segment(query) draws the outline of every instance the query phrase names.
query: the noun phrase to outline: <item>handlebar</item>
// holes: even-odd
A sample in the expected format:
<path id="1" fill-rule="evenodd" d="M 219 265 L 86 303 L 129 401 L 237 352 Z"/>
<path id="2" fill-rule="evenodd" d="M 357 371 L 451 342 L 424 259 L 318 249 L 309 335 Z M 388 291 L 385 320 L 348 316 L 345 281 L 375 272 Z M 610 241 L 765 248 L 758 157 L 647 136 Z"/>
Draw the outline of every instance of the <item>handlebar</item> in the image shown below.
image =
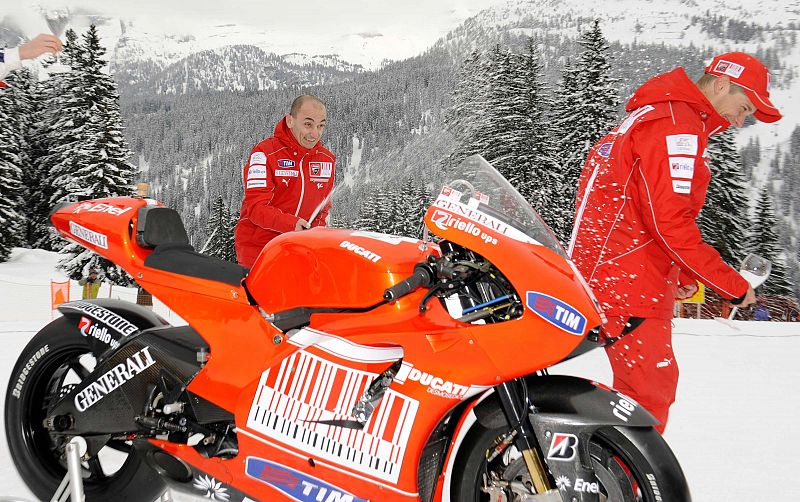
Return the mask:
<path id="1" fill-rule="evenodd" d="M 411 276 L 400 282 L 386 289 L 383 296 L 384 300 L 389 301 L 393 301 L 398 299 L 421 287 L 430 287 L 433 282 L 435 275 L 429 263 L 417 263 L 414 268 L 414 272 Z"/>

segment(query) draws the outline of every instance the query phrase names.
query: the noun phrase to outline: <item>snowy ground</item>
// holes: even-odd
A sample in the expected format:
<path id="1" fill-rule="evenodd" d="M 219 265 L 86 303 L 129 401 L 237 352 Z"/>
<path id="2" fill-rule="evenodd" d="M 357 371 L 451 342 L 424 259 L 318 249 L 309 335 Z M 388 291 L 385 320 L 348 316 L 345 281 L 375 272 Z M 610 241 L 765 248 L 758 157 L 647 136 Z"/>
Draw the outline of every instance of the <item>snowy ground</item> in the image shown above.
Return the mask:
<path id="1" fill-rule="evenodd" d="M 675 320 L 674 344 L 681 372 L 677 403 L 673 406 L 666 438 L 678 457 L 688 478 L 694 500 L 702 502 L 735 501 L 797 500 L 795 480 L 800 448 L 800 400 L 795 386 L 800 382 L 800 369 L 795 360 L 800 351 L 800 323 L 735 322 L 733 328 L 713 320 L 682 320 Z M 54 269 L 54 255 L 45 251 L 16 249 L 10 261 L 0 265 L 0 295 L 4 308 L 0 314 L 0 402 L 4 402 L 6 386 L 18 354 L 37 330 L 50 321 L 49 298 L 50 279 L 65 280 Z M 611 384 L 610 369 L 603 353 L 596 351 L 556 368 L 553 372 L 578 375 Z M 0 501 L 15 497 L 33 500 L 33 496 L 18 476 L 9 456 L 3 427 L 0 442 L 0 480 L 4 481 Z M 110 296 L 134 300 L 135 291 L 114 287 Z M 72 299 L 80 297 L 78 285 L 73 283 Z M 170 314 L 157 303 L 155 309 L 170 319 Z M 110 291 L 104 287 L 99 295 L 107 297 Z M 776 434 L 771 440 L 763 439 L 764 434 Z M 181 322 L 172 315 L 171 320 Z"/>

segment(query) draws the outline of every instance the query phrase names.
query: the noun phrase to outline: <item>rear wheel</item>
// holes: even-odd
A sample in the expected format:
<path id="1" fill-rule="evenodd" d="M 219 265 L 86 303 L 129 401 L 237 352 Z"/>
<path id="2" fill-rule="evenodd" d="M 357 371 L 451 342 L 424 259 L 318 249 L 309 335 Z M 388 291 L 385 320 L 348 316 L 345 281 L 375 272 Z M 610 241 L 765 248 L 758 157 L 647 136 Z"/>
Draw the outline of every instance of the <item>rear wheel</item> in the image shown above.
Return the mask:
<path id="1" fill-rule="evenodd" d="M 5 423 L 10 452 L 20 476 L 39 499 L 50 500 L 66 473 L 65 436 L 51 433 L 43 424 L 49 411 L 59 399 L 76 387 L 94 369 L 95 361 L 87 341 L 81 334 L 74 323 L 63 317 L 43 328 L 23 350 L 12 373 L 5 400 Z M 166 489 L 163 482 L 145 463 L 127 441 L 109 441 L 95 455 L 82 458 L 84 488 L 87 501 L 128 500 L 153 501 Z"/>
<path id="2" fill-rule="evenodd" d="M 690 501 L 690 496 L 681 471 L 676 462 L 665 465 L 642 453 L 642 448 L 658 451 L 658 457 L 674 458 L 660 435 L 652 428 L 628 428 L 620 429 L 609 427 L 598 430 L 592 438 L 589 447 L 592 464 L 598 482 L 599 498 L 600 502 L 655 502 L 663 500 Z M 513 445 L 503 449 L 504 439 L 507 444 L 510 433 L 506 428 L 486 429 L 477 424 L 466 439 L 456 460 L 453 473 L 460 473 L 460 479 L 453 480 L 451 501 L 478 502 L 504 500 L 511 502 L 522 501 L 531 494 L 532 483 L 523 458 Z M 562 477 L 555 479 L 558 489 L 570 488 L 576 480 Z M 669 490 L 675 497 L 670 499 L 664 491 Z"/>

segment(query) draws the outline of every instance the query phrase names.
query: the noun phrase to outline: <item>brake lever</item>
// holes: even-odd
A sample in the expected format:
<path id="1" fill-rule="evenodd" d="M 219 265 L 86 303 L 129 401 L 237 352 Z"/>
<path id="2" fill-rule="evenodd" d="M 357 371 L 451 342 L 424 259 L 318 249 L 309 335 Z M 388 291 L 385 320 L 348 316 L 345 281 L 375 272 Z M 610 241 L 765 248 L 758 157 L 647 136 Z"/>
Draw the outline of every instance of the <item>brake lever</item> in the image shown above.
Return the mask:
<path id="1" fill-rule="evenodd" d="M 427 308 L 427 303 L 441 290 L 451 290 L 457 287 L 463 287 L 464 283 L 460 280 L 455 280 L 450 282 L 439 282 L 432 286 L 424 296 L 421 301 L 419 307 L 419 312 L 422 313 L 426 312 Z"/>

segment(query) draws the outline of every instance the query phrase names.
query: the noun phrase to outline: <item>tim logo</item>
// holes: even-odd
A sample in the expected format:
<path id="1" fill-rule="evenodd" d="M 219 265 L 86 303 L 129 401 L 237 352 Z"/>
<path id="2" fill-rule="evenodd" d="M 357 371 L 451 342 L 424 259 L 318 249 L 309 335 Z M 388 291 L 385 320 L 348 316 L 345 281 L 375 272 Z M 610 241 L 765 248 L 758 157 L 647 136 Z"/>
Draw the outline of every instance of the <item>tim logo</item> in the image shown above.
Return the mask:
<path id="1" fill-rule="evenodd" d="M 566 461 L 570 461 L 574 459 L 577 451 L 578 439 L 575 435 L 564 433 L 554 433 L 553 440 L 547 457 L 549 460 Z"/>
<path id="2" fill-rule="evenodd" d="M 552 324 L 561 329 L 575 335 L 582 335 L 586 326 L 586 318 L 574 308 L 568 304 L 548 295 L 539 292 L 527 291 L 527 304 L 528 308 Z"/>
<path id="3" fill-rule="evenodd" d="M 251 477 L 267 484 L 281 491 L 294 500 L 306 502 L 368 502 L 367 500 L 355 496 L 323 481 L 287 467 L 258 458 L 248 457 L 246 461 L 246 473 Z"/>
<path id="4" fill-rule="evenodd" d="M 284 168 L 295 167 L 295 163 L 293 160 L 285 159 L 281 159 L 279 160 L 278 161 L 278 166 L 282 168 Z"/>

